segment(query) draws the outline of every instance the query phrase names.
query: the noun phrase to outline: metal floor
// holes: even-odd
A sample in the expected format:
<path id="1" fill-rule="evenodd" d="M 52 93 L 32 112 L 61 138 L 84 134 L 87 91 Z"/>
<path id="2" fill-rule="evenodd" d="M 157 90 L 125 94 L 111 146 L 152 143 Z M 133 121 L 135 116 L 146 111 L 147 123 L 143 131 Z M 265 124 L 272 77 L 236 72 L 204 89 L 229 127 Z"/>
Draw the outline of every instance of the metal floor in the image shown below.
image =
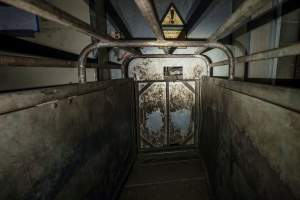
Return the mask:
<path id="1" fill-rule="evenodd" d="M 208 181 L 204 165 L 200 157 L 195 158 L 190 158 L 186 159 L 180 158 L 181 159 L 176 158 L 165 160 L 160 159 L 158 160 L 142 161 L 139 159 L 134 166 L 120 197 L 120 200 L 184 200 L 205 200 L 209 199 Z"/>

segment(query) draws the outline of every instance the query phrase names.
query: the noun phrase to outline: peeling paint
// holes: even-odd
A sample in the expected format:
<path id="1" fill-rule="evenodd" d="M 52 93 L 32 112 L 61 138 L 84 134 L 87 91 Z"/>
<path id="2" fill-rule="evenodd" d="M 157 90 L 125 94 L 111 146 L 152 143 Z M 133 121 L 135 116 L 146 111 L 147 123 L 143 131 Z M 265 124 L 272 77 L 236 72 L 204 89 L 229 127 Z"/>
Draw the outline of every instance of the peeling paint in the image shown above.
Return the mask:
<path id="1" fill-rule="evenodd" d="M 156 147 L 161 147 L 165 145 L 167 141 L 166 134 L 165 126 L 166 114 L 166 83 L 153 83 L 139 98 L 139 109 L 140 117 L 139 121 L 140 123 L 141 147 L 145 148 L 153 146 Z M 140 84 L 145 85 L 146 84 Z"/>
<path id="2" fill-rule="evenodd" d="M 181 59 L 175 58 L 140 58 L 132 61 L 129 66 L 129 77 L 133 77 L 135 81 L 152 80 L 164 80 L 164 66 L 183 66 L 183 79 L 200 79 L 202 76 L 207 75 L 207 67 L 205 63 L 201 60 L 197 58 L 185 58 Z"/>
<path id="3" fill-rule="evenodd" d="M 194 114 L 195 96 L 183 83 L 179 82 L 171 82 L 170 85 L 170 110 L 169 108 L 170 114 L 170 143 L 179 145 L 186 144 L 193 144 L 194 140 L 194 125 L 195 127 L 194 118 Z M 194 89 L 195 86 L 193 82 L 189 82 Z"/>
<path id="4" fill-rule="evenodd" d="M 141 148 L 158 147 L 162 147 L 170 145 L 187 145 L 194 144 L 195 124 L 195 95 L 191 89 L 195 90 L 195 82 L 190 81 L 185 84 L 189 84 L 189 88 L 181 82 L 168 82 L 169 88 L 166 82 L 157 82 L 152 84 L 149 88 L 145 89 L 143 88 L 147 87 L 147 83 L 139 83 L 139 91 L 143 91 L 139 98 L 139 112 L 140 114 L 139 118 L 140 126 Z"/>

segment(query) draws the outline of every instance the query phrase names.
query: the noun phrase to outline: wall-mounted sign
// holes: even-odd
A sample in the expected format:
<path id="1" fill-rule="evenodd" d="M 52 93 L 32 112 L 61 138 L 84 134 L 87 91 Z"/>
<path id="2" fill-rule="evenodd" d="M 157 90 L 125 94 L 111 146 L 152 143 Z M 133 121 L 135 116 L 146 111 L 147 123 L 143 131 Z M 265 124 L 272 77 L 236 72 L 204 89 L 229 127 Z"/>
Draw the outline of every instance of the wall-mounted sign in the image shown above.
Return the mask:
<path id="1" fill-rule="evenodd" d="M 166 39 L 183 39 L 187 38 L 185 36 L 186 34 L 184 30 L 163 30 L 164 35 Z"/>
<path id="2" fill-rule="evenodd" d="M 161 24 L 164 35 L 166 39 L 182 39 L 186 38 L 186 33 L 184 29 L 185 24 L 183 19 L 173 3 L 171 3 L 169 7 L 163 17 L 161 21 Z"/>
<path id="3" fill-rule="evenodd" d="M 167 79 L 175 79 L 175 80 L 179 79 L 183 79 L 183 67 L 181 66 L 165 66 L 164 69 L 164 78 Z"/>

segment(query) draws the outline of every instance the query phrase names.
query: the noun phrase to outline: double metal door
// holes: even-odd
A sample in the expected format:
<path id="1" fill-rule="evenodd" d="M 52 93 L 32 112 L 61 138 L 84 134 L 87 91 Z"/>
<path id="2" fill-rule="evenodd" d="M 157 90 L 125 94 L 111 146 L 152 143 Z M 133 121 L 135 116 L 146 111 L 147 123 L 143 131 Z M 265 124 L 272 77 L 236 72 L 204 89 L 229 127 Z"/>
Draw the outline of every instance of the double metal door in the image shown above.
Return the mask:
<path id="1" fill-rule="evenodd" d="M 137 105 L 138 127 L 138 141 L 140 150 L 152 150 L 150 149 L 162 150 L 166 148 L 170 149 L 183 148 L 189 146 L 194 146 L 197 140 L 197 133 L 198 122 L 197 118 L 198 114 L 198 103 L 199 96 L 198 92 L 199 84 L 199 80 L 180 80 L 172 81 L 164 80 L 162 81 L 142 81 L 136 82 Z"/>

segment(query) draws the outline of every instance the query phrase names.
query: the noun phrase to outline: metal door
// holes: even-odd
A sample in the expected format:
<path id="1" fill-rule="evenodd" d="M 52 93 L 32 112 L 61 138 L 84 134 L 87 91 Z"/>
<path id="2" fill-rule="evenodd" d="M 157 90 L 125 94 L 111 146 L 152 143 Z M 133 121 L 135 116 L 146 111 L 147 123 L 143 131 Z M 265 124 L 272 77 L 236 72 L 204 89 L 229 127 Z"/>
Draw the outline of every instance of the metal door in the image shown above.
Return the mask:
<path id="1" fill-rule="evenodd" d="M 157 150 L 182 148 L 194 146 L 197 139 L 196 134 L 197 124 L 198 96 L 199 80 L 162 80 L 160 81 L 136 81 L 137 106 L 138 126 L 139 135 L 138 140 L 140 150 Z"/>

